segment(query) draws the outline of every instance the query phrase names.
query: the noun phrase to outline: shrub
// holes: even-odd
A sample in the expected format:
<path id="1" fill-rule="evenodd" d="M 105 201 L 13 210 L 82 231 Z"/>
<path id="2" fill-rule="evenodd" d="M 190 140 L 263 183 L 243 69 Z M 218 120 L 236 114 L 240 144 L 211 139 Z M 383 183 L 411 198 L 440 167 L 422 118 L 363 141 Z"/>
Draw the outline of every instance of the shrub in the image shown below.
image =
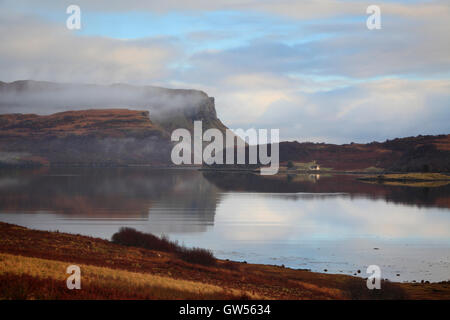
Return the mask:
<path id="1" fill-rule="evenodd" d="M 140 232 L 132 228 L 123 227 L 116 233 L 112 237 L 112 242 L 118 244 L 128 246 L 140 247 L 152 250 L 168 252 L 176 252 L 179 246 L 176 242 L 171 242 L 165 235 L 160 238 L 154 235 Z"/>
<path id="2" fill-rule="evenodd" d="M 147 249 L 172 253 L 176 254 L 176 256 L 185 261 L 191 263 L 209 266 L 216 264 L 216 259 L 210 250 L 199 248 L 189 248 L 180 245 L 175 241 L 170 241 L 168 237 L 163 235 L 161 238 L 151 234 L 141 232 L 131 228 L 124 227 L 112 236 L 112 242 L 121 245 L 139 247 Z"/>
<path id="3" fill-rule="evenodd" d="M 206 249 L 198 248 L 192 248 L 180 247 L 180 249 L 178 253 L 178 256 L 183 260 L 187 262 L 209 266 L 210 265 L 214 265 L 216 262 L 216 260 L 212 252 L 212 251 Z"/>

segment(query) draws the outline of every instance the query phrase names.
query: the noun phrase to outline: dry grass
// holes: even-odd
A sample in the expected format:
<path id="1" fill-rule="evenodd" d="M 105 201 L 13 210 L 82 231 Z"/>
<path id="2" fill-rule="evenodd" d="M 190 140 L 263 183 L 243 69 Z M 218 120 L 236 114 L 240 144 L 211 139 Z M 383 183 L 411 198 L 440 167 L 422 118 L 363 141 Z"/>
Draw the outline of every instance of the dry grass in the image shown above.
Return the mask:
<path id="1" fill-rule="evenodd" d="M 144 273 L 139 273 L 81 264 L 78 264 L 81 270 L 82 282 L 82 291 L 87 286 L 89 294 L 95 294 L 89 289 L 102 287 L 107 289 L 112 292 L 122 292 L 122 296 L 128 297 L 132 292 L 131 297 L 140 296 L 149 298 L 166 299 L 216 299 L 223 298 L 228 299 L 232 298 L 236 299 L 245 296 L 251 296 L 251 295 L 245 292 L 231 289 L 225 290 L 219 286 L 185 280 L 181 280 Z M 40 279 L 52 283 L 61 283 L 64 285 L 67 278 L 66 269 L 70 264 L 58 261 L 43 259 L 26 257 L 8 254 L 0 254 L 0 275 L 8 278 L 27 276 L 33 279 Z M 4 292 L 14 292 L 10 285 L 0 285 L 0 294 L 3 292 L 2 298 L 13 298 Z M 36 290 L 31 290 L 31 295 Z M 99 292 L 99 298 L 103 297 Z M 32 298 L 32 296 L 26 298 Z M 258 296 L 252 296 L 254 298 Z"/>
<path id="2" fill-rule="evenodd" d="M 431 188 L 442 187 L 447 185 L 450 184 L 450 181 L 412 181 L 404 180 L 402 181 L 387 181 L 383 182 L 383 185 L 396 186 L 416 187 L 423 188 Z M 377 184 L 379 182 L 375 181 L 365 181 L 373 184 Z"/>
<path id="3" fill-rule="evenodd" d="M 450 176 L 438 173 L 408 173 L 404 174 L 389 174 L 383 175 L 383 179 L 387 179 L 410 180 L 414 180 L 433 181 L 437 181 L 450 180 Z"/>
<path id="4" fill-rule="evenodd" d="M 444 174 L 436 173 L 407 173 L 403 174 L 389 174 L 373 176 L 366 176 L 357 179 L 364 182 L 373 183 L 381 183 L 387 185 L 397 186 L 420 187 L 441 187 L 446 185 L 450 183 L 450 176 Z"/>

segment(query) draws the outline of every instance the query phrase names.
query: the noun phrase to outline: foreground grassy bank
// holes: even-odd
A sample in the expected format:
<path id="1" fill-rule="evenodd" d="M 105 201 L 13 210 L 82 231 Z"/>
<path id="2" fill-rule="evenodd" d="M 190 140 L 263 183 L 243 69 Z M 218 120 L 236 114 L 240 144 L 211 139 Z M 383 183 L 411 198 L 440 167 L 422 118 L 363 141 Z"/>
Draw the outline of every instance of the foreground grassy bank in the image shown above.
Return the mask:
<path id="1" fill-rule="evenodd" d="M 267 265 L 260 265 L 218 260 L 213 265 L 204 265 L 183 260 L 178 251 L 172 252 L 164 252 L 135 247 L 129 247 L 90 237 L 53 232 L 38 231 L 0 222 L 0 299 L 7 299 L 378 299 L 450 299 L 450 283 L 433 283 L 429 284 L 384 282 L 381 290 L 370 291 L 366 289 L 364 279 L 343 275 L 324 274 Z M 81 290 L 67 290 L 66 285 L 66 269 L 71 263 L 81 267 Z"/>

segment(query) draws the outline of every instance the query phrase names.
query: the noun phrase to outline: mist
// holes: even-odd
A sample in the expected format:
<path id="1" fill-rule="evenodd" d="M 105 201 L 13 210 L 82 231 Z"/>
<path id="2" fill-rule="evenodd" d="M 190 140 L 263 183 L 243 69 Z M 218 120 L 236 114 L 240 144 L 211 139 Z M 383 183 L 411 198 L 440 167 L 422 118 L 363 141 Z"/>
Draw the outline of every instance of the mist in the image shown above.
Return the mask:
<path id="1" fill-rule="evenodd" d="M 173 116 L 174 112 L 182 112 L 185 116 L 195 112 L 203 104 L 210 99 L 207 94 L 201 91 L 193 90 L 170 89 L 148 86 L 134 86 L 123 84 L 103 85 L 58 83 L 34 81 L 17 81 L 9 83 L 0 82 L 0 113 L 30 113 L 45 115 L 72 110 L 96 109 L 123 108 L 149 111 L 151 119 L 161 120 Z"/>

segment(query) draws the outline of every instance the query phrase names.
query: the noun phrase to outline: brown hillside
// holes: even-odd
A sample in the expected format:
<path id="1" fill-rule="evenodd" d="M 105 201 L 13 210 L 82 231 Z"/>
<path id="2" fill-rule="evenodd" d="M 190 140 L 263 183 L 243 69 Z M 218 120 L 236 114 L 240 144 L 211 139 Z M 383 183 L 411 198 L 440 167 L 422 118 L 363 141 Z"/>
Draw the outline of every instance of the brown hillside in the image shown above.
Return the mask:
<path id="1" fill-rule="evenodd" d="M 261 265 L 220 260 L 213 266 L 205 266 L 184 261 L 172 253 L 118 245 L 105 240 L 83 236 L 54 232 L 37 231 L 0 222 L 0 299 L 239 299 L 369 299 L 448 299 L 450 288 L 448 282 L 434 283 L 399 283 L 383 282 L 382 289 L 376 292 L 367 290 L 364 279 L 341 274 L 324 274 L 269 265 Z M 82 290 L 67 290 L 65 284 L 67 276 L 66 269 L 69 264 L 79 265 L 82 271 Z"/>
<path id="2" fill-rule="evenodd" d="M 169 135 L 162 129 L 151 121 L 147 111 L 136 111 L 124 109 L 103 109 L 97 110 L 69 111 L 43 116 L 32 114 L 12 114 L 0 115 L 0 161 L 4 164 L 28 164 L 31 159 L 35 159 L 39 162 L 48 162 L 52 164 L 115 165 L 135 163 L 164 164 L 169 161 L 171 144 Z"/>
<path id="3" fill-rule="evenodd" d="M 32 139 L 46 137 L 65 137 L 73 135 L 77 136 L 88 135 L 116 137 L 125 137 L 128 135 L 147 135 L 151 133 L 156 133 L 162 130 L 151 122 L 147 111 L 136 111 L 125 109 L 101 109 L 99 110 L 68 111 L 45 116 L 41 116 L 34 114 L 12 114 L 0 115 L 0 125 L 2 129 L 0 135 L 2 139 L 10 139 L 27 137 Z"/>
<path id="4" fill-rule="evenodd" d="M 383 142 L 374 142 L 366 144 L 353 144 L 338 145 L 319 143 L 310 143 L 284 142 L 280 143 L 280 162 L 292 161 L 305 162 L 315 161 L 323 167 L 338 170 L 363 170 L 372 167 L 379 168 L 384 170 L 401 171 L 450 171 L 450 135 L 438 135 L 436 136 L 421 136 L 404 138 L 400 138 Z"/>

